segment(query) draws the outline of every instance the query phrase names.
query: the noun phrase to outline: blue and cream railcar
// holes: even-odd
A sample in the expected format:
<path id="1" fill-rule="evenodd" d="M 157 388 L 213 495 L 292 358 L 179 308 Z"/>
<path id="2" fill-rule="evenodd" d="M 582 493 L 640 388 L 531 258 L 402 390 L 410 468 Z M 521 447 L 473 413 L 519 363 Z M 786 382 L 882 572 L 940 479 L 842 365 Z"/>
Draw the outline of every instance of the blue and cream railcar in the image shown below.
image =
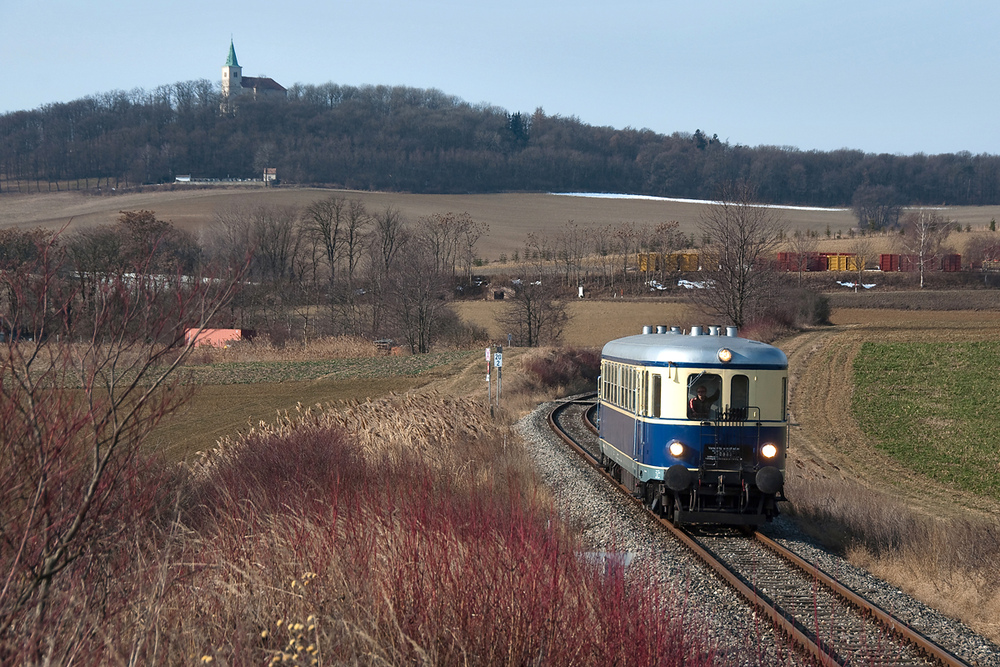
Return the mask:
<path id="1" fill-rule="evenodd" d="M 787 356 L 774 346 L 738 337 L 736 328 L 695 327 L 686 335 L 677 328 L 645 328 L 644 333 L 611 341 L 603 347 L 599 385 L 599 431 L 603 465 L 651 507 L 677 524 L 706 523 L 758 526 L 778 514 L 777 501 L 784 500 L 783 490 L 787 436 Z"/>

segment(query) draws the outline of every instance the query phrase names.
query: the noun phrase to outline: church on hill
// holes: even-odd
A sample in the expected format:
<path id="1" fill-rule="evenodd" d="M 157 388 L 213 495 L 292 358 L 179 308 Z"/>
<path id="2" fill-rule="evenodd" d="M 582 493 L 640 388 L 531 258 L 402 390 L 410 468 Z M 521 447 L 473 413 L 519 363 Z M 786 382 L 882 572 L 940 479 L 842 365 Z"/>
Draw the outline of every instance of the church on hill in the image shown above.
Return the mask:
<path id="1" fill-rule="evenodd" d="M 263 97 L 286 98 L 286 89 L 269 77 L 243 77 L 242 68 L 239 64 L 236 55 L 232 39 L 226 63 L 222 66 L 222 93 L 224 100 L 243 95 L 249 95 L 256 99 Z"/>

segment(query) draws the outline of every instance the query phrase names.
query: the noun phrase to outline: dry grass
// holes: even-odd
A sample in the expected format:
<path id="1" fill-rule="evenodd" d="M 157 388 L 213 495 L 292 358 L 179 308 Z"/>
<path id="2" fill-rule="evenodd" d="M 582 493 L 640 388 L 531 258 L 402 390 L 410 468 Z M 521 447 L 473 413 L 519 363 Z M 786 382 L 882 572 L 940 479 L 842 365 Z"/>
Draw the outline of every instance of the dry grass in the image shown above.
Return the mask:
<path id="1" fill-rule="evenodd" d="M 805 480 L 792 477 L 787 491 L 794 500 L 794 514 L 804 528 L 825 543 L 842 551 L 852 563 L 864 568 L 945 614 L 959 619 L 984 636 L 1000 641 L 1000 551 L 1000 521 L 982 517 L 940 519 L 923 515 L 893 497 L 853 481 Z"/>
<path id="2" fill-rule="evenodd" d="M 693 324 L 707 324 L 692 304 L 683 298 L 651 299 L 576 300 L 569 302 L 567 310 L 570 320 L 563 333 L 562 344 L 572 347 L 602 347 L 606 342 L 624 336 L 641 333 L 643 325 L 661 325 L 689 327 Z M 496 323 L 496 316 L 507 305 L 500 301 L 461 301 L 452 303 L 455 310 L 465 322 L 484 328 L 493 340 L 506 342 L 506 332 Z"/>

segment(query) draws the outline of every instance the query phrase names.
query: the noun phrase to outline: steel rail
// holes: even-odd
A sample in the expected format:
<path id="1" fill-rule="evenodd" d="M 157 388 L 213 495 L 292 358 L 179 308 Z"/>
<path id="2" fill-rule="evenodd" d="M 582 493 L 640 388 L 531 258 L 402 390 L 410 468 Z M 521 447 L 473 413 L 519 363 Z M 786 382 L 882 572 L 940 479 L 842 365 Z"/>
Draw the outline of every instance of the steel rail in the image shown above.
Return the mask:
<path id="1" fill-rule="evenodd" d="M 763 598 L 687 533 L 661 517 L 654 515 L 655 519 L 754 607 L 769 618 L 775 625 L 821 665 L 832 667 L 842 665 L 825 647 L 822 642 L 805 633 L 794 620 Z M 755 536 L 757 540 L 799 569 L 814 577 L 843 599 L 863 612 L 871 614 L 886 629 L 912 644 L 930 658 L 947 667 L 970 667 L 967 663 L 930 640 L 908 625 L 855 593 L 815 566 L 769 538 L 757 532 Z M 548 421 L 551 429 L 588 463 L 632 501 L 648 511 L 642 500 L 634 497 L 627 487 L 615 480 L 592 454 L 581 447 L 571 435 L 559 425 L 557 416 L 571 405 L 591 402 L 585 398 L 579 397 L 560 403 L 549 412 Z M 598 433 L 585 411 L 584 422 L 590 431 Z"/>

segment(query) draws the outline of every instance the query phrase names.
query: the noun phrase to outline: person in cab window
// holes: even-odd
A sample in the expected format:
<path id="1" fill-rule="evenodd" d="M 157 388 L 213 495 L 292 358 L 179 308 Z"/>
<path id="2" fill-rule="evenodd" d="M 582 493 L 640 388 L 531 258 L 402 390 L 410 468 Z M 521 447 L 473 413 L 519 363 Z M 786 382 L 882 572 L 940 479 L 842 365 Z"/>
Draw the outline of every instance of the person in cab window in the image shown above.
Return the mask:
<path id="1" fill-rule="evenodd" d="M 710 416 L 712 404 L 719 398 L 719 394 L 717 390 L 712 394 L 708 396 L 706 387 L 702 385 L 697 388 L 695 396 L 690 399 L 689 404 L 689 418 L 694 419 L 706 419 Z"/>

